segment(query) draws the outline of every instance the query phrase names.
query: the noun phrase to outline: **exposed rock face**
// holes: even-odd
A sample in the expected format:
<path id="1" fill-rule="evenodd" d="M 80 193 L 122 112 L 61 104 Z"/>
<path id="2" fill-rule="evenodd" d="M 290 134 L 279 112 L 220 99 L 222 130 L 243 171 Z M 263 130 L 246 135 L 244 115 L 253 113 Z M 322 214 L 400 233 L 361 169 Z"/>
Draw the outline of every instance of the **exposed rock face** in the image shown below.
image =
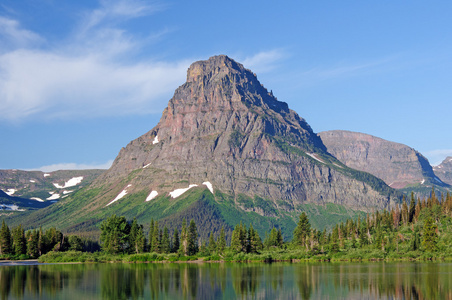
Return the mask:
<path id="1" fill-rule="evenodd" d="M 366 134 L 354 132 L 336 130 L 321 132 L 319 135 L 330 153 L 346 165 L 352 168 L 370 173 L 384 180 L 390 186 L 397 189 L 404 188 L 408 185 L 431 183 L 442 186 L 444 185 L 434 174 L 431 166 L 426 158 L 421 154 L 415 150 L 405 145 L 389 141 Z"/>
<path id="2" fill-rule="evenodd" d="M 362 210 L 387 207 L 393 199 L 386 194 L 367 183 L 348 176 L 348 169 L 328 153 L 322 141 L 312 130 L 308 124 L 284 103 L 279 101 L 261 85 L 254 74 L 226 56 L 214 56 L 208 60 L 193 63 L 188 70 L 187 81 L 175 91 L 157 126 L 122 149 L 110 169 L 96 180 L 92 187 L 110 186 L 110 192 L 103 193 L 101 202 L 104 206 L 128 185 L 127 192 L 132 193 L 145 190 L 148 194 L 155 190 L 159 195 L 166 194 L 176 189 L 186 188 L 191 184 L 211 183 L 214 191 L 218 190 L 229 195 L 245 194 L 252 197 L 256 195 L 274 202 L 280 209 L 293 209 L 297 204 L 306 203 L 321 204 L 327 202 L 347 205 Z"/>
<path id="3" fill-rule="evenodd" d="M 452 185 L 452 157 L 448 156 L 440 165 L 433 167 L 434 173 L 444 182 L 448 184 Z"/>

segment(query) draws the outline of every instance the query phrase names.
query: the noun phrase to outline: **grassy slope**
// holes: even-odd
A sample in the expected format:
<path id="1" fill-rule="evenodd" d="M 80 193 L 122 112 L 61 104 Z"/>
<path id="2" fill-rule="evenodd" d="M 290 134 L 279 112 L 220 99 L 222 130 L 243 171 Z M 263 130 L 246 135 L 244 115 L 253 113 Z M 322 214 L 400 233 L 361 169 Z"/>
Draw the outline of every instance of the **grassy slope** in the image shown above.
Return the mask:
<path id="1" fill-rule="evenodd" d="M 180 229 L 182 219 L 184 218 L 188 221 L 194 219 L 198 226 L 198 230 L 202 239 L 207 239 L 208 233 L 212 230 L 217 233 L 224 225 L 228 237 L 235 225 L 241 222 L 248 226 L 251 222 L 254 228 L 258 231 L 262 238 L 274 226 L 281 229 L 285 239 L 291 239 L 300 211 L 306 211 L 314 227 L 319 229 L 330 228 L 333 224 L 364 213 L 333 204 L 322 206 L 311 204 L 307 204 L 297 207 L 295 211 L 284 211 L 279 209 L 271 202 L 258 197 L 252 199 L 245 196 L 239 196 L 235 198 L 217 191 L 214 196 L 205 188 L 199 187 L 190 190 L 178 198 L 174 199 L 166 195 L 161 195 L 148 202 L 144 201 L 147 196 L 145 191 L 127 195 L 109 206 L 105 206 L 93 203 L 93 199 L 103 194 L 102 188 L 81 190 L 51 206 L 32 213 L 28 212 L 20 213 L 5 218 L 10 226 L 21 224 L 26 228 L 35 228 L 41 226 L 45 228 L 53 226 L 66 232 L 77 233 L 82 235 L 95 236 L 99 234 L 99 226 L 102 221 L 113 214 L 124 216 L 130 221 L 135 217 L 148 230 L 151 219 L 158 220 L 162 227 L 167 225 L 171 230 L 176 227 Z M 262 209 L 267 215 L 263 216 L 251 210 L 253 207 Z"/>

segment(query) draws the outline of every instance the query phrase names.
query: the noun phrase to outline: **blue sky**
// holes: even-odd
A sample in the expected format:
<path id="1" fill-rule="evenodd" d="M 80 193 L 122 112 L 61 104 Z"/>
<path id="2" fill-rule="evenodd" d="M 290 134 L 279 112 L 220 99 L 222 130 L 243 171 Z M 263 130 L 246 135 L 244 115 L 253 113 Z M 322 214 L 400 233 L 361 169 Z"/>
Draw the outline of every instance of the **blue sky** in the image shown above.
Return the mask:
<path id="1" fill-rule="evenodd" d="M 278 5 L 273 1 L 112 1 L 2 0 L 0 7 L 0 132 L 3 143 L 0 148 L 0 169 L 39 169 L 48 171 L 56 169 L 106 167 L 129 142 L 153 128 L 176 88 L 185 82 L 187 68 L 192 62 L 225 53 L 255 72 L 262 84 L 306 120 L 316 132 L 339 129 L 362 132 L 407 145 L 421 152 L 435 165 L 452 153 L 452 100 L 452 1 L 291 1 Z"/>

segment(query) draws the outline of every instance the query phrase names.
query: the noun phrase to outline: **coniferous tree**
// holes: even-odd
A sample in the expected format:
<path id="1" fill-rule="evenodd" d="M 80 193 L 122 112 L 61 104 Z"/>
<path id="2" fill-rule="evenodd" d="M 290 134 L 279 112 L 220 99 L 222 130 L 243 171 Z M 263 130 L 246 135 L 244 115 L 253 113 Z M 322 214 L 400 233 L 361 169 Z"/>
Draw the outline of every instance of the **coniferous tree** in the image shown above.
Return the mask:
<path id="1" fill-rule="evenodd" d="M 154 231 L 154 219 L 152 218 L 150 223 L 150 227 L 148 237 L 149 242 L 148 246 L 149 248 L 149 252 L 152 252 L 153 247 L 152 243 Z"/>
<path id="2" fill-rule="evenodd" d="M 160 234 L 159 225 L 157 221 L 155 221 L 154 224 L 152 239 L 152 245 L 151 252 L 161 253 L 160 252 L 161 248 L 160 241 Z"/>
<path id="3" fill-rule="evenodd" d="M 423 239 L 422 244 L 426 251 L 433 252 L 437 250 L 437 236 L 436 232 L 437 226 L 438 225 L 434 224 L 432 217 L 428 217 L 425 222 L 423 230 L 424 230 L 423 235 Z"/>
<path id="4" fill-rule="evenodd" d="M 12 236 L 14 252 L 17 256 L 18 255 L 26 254 L 26 242 L 24 230 L 23 231 L 22 225 L 20 225 L 12 229 Z"/>
<path id="5" fill-rule="evenodd" d="M 172 249 L 171 252 L 175 253 L 179 250 L 180 244 L 179 236 L 179 232 L 176 227 L 174 230 L 173 237 Z"/>
<path id="6" fill-rule="evenodd" d="M 189 256 L 193 255 L 197 253 L 199 249 L 198 248 L 198 237 L 197 228 L 195 223 L 193 219 L 190 222 L 188 229 L 187 242 L 187 253 Z"/>
<path id="7" fill-rule="evenodd" d="M 411 192 L 410 204 L 409 211 L 408 221 L 409 223 L 413 223 L 415 215 L 416 206 L 416 202 L 414 194 L 414 192 Z"/>
<path id="8" fill-rule="evenodd" d="M 217 244 L 218 252 L 223 253 L 225 249 L 226 245 L 226 241 L 225 234 L 224 226 L 223 225 L 220 231 L 220 235 L 217 241 Z"/>
<path id="9" fill-rule="evenodd" d="M 112 215 L 112 216 L 101 223 L 101 242 L 103 243 L 102 248 L 107 252 L 117 254 L 115 253 L 125 252 L 129 249 L 129 242 L 130 224 L 126 221 L 125 217 L 117 217 L 116 215 Z"/>
<path id="10" fill-rule="evenodd" d="M 13 253 L 12 240 L 11 233 L 9 228 L 6 224 L 4 220 L 2 222 L 2 226 L 0 230 L 0 255 L 8 254 L 12 254 Z"/>
<path id="11" fill-rule="evenodd" d="M 171 248 L 170 247 L 170 241 L 168 228 L 165 225 L 163 232 L 161 244 L 161 252 L 164 253 L 170 253 Z"/>
<path id="12" fill-rule="evenodd" d="M 416 226 L 414 231 L 411 243 L 411 250 L 414 251 L 418 250 L 420 247 L 420 239 L 419 230 L 417 226 Z"/>
<path id="13" fill-rule="evenodd" d="M 184 218 L 182 222 L 182 228 L 180 236 L 180 245 L 179 250 L 180 254 L 186 255 L 188 251 L 188 235 L 186 219 Z"/>
<path id="14" fill-rule="evenodd" d="M 217 249 L 217 246 L 214 238 L 213 231 L 211 231 L 209 237 L 209 243 L 208 248 L 209 252 L 211 255 L 215 253 Z"/>
<path id="15" fill-rule="evenodd" d="M 234 253 L 238 253 L 242 251 L 242 243 L 241 239 L 242 231 L 242 226 L 241 224 L 237 224 L 235 227 L 235 228 L 232 233 L 231 241 L 231 245 L 230 248 Z"/>
<path id="16" fill-rule="evenodd" d="M 403 201 L 402 205 L 401 214 L 402 221 L 404 225 L 407 225 L 409 218 L 408 206 L 406 200 L 405 196 L 403 196 Z"/>
<path id="17" fill-rule="evenodd" d="M 306 241 L 308 236 L 309 237 L 310 236 L 310 232 L 311 226 L 309 222 L 308 218 L 305 212 L 302 212 L 299 218 L 299 221 L 293 233 L 293 240 L 297 245 L 306 246 Z"/>

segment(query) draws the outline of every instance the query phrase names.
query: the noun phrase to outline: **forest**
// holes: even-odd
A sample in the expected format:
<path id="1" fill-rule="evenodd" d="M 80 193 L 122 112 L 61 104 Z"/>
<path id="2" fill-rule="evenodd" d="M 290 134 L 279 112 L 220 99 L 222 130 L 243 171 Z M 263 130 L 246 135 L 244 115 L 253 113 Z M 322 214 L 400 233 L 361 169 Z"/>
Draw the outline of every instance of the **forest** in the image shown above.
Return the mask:
<path id="1" fill-rule="evenodd" d="M 181 221 L 181 230 L 160 227 L 158 221 L 151 220 L 149 232 L 145 234 L 143 224 L 138 224 L 136 219 L 127 221 L 125 217 L 112 215 L 101 223 L 100 243 L 74 235 L 65 235 L 54 227 L 44 231 L 40 228 L 26 231 L 20 226 L 10 229 L 4 221 L 0 230 L 0 259 L 21 259 L 38 258 L 42 261 L 163 261 L 203 260 L 208 261 L 277 261 L 316 260 L 320 261 L 343 260 L 368 260 L 443 259 L 452 258 L 452 197 L 449 193 L 437 195 L 433 189 L 430 197 L 417 200 L 412 192 L 410 199 L 403 198 L 402 203 L 390 209 L 367 214 L 366 218 L 349 219 L 334 226 L 330 232 L 318 230 L 312 227 L 305 212 L 301 213 L 296 227 L 293 232 L 293 239 L 286 242 L 280 228 L 273 227 L 262 239 L 252 225 L 237 224 L 232 232 L 231 238 L 227 240 L 224 228 L 217 232 L 210 232 L 208 240 L 200 240 L 196 223 L 192 219 L 188 224 L 185 219 Z"/>

